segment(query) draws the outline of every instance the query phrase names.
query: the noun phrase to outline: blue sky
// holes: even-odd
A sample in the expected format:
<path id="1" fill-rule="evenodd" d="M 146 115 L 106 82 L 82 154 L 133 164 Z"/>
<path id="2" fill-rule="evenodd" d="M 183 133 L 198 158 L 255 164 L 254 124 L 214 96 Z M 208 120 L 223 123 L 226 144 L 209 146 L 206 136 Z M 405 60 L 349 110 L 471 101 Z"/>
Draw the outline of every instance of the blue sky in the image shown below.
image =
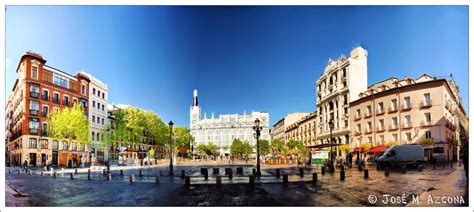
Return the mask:
<path id="1" fill-rule="evenodd" d="M 464 109 L 468 110 L 468 6 L 395 6 L 301 7 L 297 6 L 283 7 L 184 7 L 162 6 L 8 6 L 6 12 L 6 89 L 8 97 L 16 77 L 15 69 L 24 50 L 31 50 L 42 54 L 51 66 L 73 74 L 80 70 L 87 71 L 109 85 L 109 103 L 128 104 L 155 111 L 166 122 L 172 120 L 178 125 L 189 125 L 189 108 L 192 103 L 193 88 L 199 89 L 199 101 L 203 112 L 219 114 L 265 111 L 270 112 L 271 125 L 291 111 L 315 111 L 315 82 L 324 69 L 329 58 L 337 59 L 341 54 L 349 55 L 352 48 L 360 45 L 368 50 L 368 79 L 369 85 L 393 76 L 401 78 L 405 76 L 417 77 L 424 73 L 434 76 L 446 76 L 452 73 L 461 91 Z"/>

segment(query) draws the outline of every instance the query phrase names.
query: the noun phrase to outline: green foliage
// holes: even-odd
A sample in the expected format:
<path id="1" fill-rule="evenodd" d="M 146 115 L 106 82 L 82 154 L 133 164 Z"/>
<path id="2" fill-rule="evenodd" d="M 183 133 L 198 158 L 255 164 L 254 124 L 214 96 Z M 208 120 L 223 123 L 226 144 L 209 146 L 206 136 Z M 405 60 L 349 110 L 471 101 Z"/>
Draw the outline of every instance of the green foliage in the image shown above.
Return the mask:
<path id="1" fill-rule="evenodd" d="M 189 129 L 185 127 L 175 127 L 173 129 L 173 133 L 174 137 L 173 139 L 175 143 L 176 152 L 180 151 L 179 150 L 179 147 L 185 147 L 188 151 L 189 149 L 191 140 L 193 139 Z"/>
<path id="2" fill-rule="evenodd" d="M 425 139 L 421 139 L 418 143 L 420 145 L 424 147 L 427 147 L 433 145 L 433 141 L 432 138 L 423 138 Z"/>
<path id="3" fill-rule="evenodd" d="M 339 150 L 340 150 L 347 153 L 349 152 L 351 148 L 350 149 L 350 145 L 346 144 L 342 145 L 339 146 Z"/>
<path id="4" fill-rule="evenodd" d="M 68 148 L 70 144 L 77 144 L 87 145 L 90 143 L 89 134 L 89 126 L 84 110 L 82 106 L 78 104 L 74 104 L 71 108 L 65 108 L 60 111 L 53 110 L 53 112 L 49 114 L 47 119 L 49 136 L 55 140 L 62 141 Z"/>
<path id="5" fill-rule="evenodd" d="M 243 142 L 239 139 L 234 139 L 230 147 L 230 153 L 235 156 L 240 157 L 242 157 L 243 153 Z"/>
<path id="6" fill-rule="evenodd" d="M 218 148 L 215 144 L 209 143 L 207 144 L 209 145 L 201 144 L 196 147 L 196 150 L 199 154 L 204 155 L 217 155 L 218 153 Z"/>
<path id="7" fill-rule="evenodd" d="M 282 151 L 284 147 L 285 146 L 284 141 L 276 139 L 277 140 L 272 140 L 271 145 L 271 147 L 272 151 L 277 152 Z"/>
<path id="8" fill-rule="evenodd" d="M 243 152 L 243 156 L 249 156 L 251 153 L 252 155 L 253 149 L 252 145 L 248 142 L 244 142 L 242 146 Z"/>
<path id="9" fill-rule="evenodd" d="M 207 155 L 207 146 L 205 144 L 201 144 L 196 147 L 196 151 L 201 155 Z"/>
<path id="10" fill-rule="evenodd" d="M 393 146 L 399 145 L 399 142 L 395 141 L 391 141 L 389 142 L 388 142 L 384 145 L 388 148 L 389 148 Z"/>
<path id="11" fill-rule="evenodd" d="M 259 140 L 259 151 L 261 155 L 268 155 L 270 152 L 270 144 L 268 140 Z"/>

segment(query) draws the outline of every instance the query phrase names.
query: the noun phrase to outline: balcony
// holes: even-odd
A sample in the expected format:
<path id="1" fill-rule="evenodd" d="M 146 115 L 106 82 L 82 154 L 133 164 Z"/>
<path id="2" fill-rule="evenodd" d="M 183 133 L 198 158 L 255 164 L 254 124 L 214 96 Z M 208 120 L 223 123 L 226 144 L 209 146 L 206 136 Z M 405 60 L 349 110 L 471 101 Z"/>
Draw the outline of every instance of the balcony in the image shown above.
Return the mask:
<path id="1" fill-rule="evenodd" d="M 385 113 L 385 109 L 384 108 L 380 109 L 380 107 L 377 111 L 377 115 L 381 115 Z"/>
<path id="2" fill-rule="evenodd" d="M 432 101 L 431 99 L 429 100 L 425 100 L 420 102 L 420 108 L 422 108 L 431 107 L 432 105 Z"/>
<path id="3" fill-rule="evenodd" d="M 424 120 L 420 122 L 420 126 L 423 127 L 428 127 L 432 125 L 432 123 L 433 122 Z"/>
<path id="4" fill-rule="evenodd" d="M 53 103 L 59 104 L 59 98 L 53 98 Z"/>
<path id="5" fill-rule="evenodd" d="M 404 104 L 402 107 L 402 110 L 411 110 L 412 108 L 412 104 L 410 103 L 406 103 L 408 104 Z"/>
<path id="6" fill-rule="evenodd" d="M 392 113 L 398 111 L 398 105 L 392 105 L 389 109 L 389 113 Z"/>
<path id="7" fill-rule="evenodd" d="M 398 128 L 398 124 L 391 124 L 389 128 L 389 130 L 397 130 Z"/>
<path id="8" fill-rule="evenodd" d="M 39 93 L 37 92 L 30 92 L 30 97 L 37 98 L 39 98 Z"/>
<path id="9" fill-rule="evenodd" d="M 377 128 L 377 132 L 382 132 L 386 130 L 384 126 L 380 126 Z"/>
<path id="10" fill-rule="evenodd" d="M 65 106 L 69 106 L 69 101 L 65 100 L 63 102 L 64 107 Z"/>
<path id="11" fill-rule="evenodd" d="M 407 122 L 409 123 L 404 123 L 403 126 L 404 129 L 408 128 L 412 128 L 413 126 L 412 122 Z"/>
<path id="12" fill-rule="evenodd" d="M 47 111 L 43 111 L 42 113 L 42 117 L 45 117 L 46 118 L 48 114 L 48 112 Z"/>
<path id="13" fill-rule="evenodd" d="M 29 128 L 30 135 L 31 134 L 38 134 L 38 128 Z"/>
<path id="14" fill-rule="evenodd" d="M 46 136 L 48 135 L 48 132 L 43 130 L 41 133 L 41 135 Z"/>
<path id="15" fill-rule="evenodd" d="M 50 97 L 48 96 L 43 95 L 42 98 L 42 100 L 49 101 L 50 101 Z"/>
<path id="16" fill-rule="evenodd" d="M 30 109 L 30 115 L 37 116 L 38 116 L 39 112 L 39 110 Z"/>

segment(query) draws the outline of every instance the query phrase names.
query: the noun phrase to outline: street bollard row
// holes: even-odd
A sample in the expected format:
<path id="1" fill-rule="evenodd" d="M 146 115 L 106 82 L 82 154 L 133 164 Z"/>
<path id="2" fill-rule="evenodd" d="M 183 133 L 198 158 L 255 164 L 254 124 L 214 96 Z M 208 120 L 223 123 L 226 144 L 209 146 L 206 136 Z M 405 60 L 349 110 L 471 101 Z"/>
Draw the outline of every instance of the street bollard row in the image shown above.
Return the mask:
<path id="1" fill-rule="evenodd" d="M 323 165 L 321 168 L 321 174 L 324 175 L 325 175 L 325 167 Z"/>
<path id="2" fill-rule="evenodd" d="M 315 183 L 319 180 L 318 179 L 317 173 L 313 173 L 312 176 L 312 182 Z"/>
<path id="3" fill-rule="evenodd" d="M 129 176 L 129 180 L 132 185 L 135 181 L 135 175 L 133 174 Z"/>
<path id="4" fill-rule="evenodd" d="M 346 171 L 342 170 L 340 172 L 340 181 L 344 181 L 345 179 L 345 172 Z"/>
<path id="5" fill-rule="evenodd" d="M 220 171 L 219 168 L 213 168 L 213 174 L 215 175 L 219 174 Z"/>
<path id="6" fill-rule="evenodd" d="M 364 171 L 364 178 L 367 179 L 369 178 L 369 171 L 370 170 L 366 169 Z"/>
<path id="7" fill-rule="evenodd" d="M 88 180 L 91 180 L 91 169 L 88 169 Z"/>
<path id="8" fill-rule="evenodd" d="M 389 167 L 385 167 L 385 176 L 388 177 L 389 175 Z"/>
<path id="9" fill-rule="evenodd" d="M 216 184 L 217 186 L 221 186 L 222 184 L 222 177 L 220 176 L 216 176 Z"/>
<path id="10" fill-rule="evenodd" d="M 111 173 L 108 173 L 107 176 L 107 181 L 112 181 L 112 177 Z"/>
<path id="11" fill-rule="evenodd" d="M 243 167 L 237 167 L 236 170 L 237 174 L 238 174 L 242 175 L 243 173 Z"/>
<path id="12" fill-rule="evenodd" d="M 161 178 L 158 174 L 155 179 L 155 184 L 160 184 L 160 178 Z"/>
<path id="13" fill-rule="evenodd" d="M 250 185 L 254 185 L 255 183 L 255 176 L 254 175 L 250 175 L 249 178 L 249 183 Z"/>
<path id="14" fill-rule="evenodd" d="M 302 168 L 299 169 L 300 174 L 299 174 L 302 179 L 304 176 L 304 169 Z"/>
<path id="15" fill-rule="evenodd" d="M 280 169 L 276 169 L 276 178 L 280 178 Z"/>
<path id="16" fill-rule="evenodd" d="M 185 186 L 188 190 L 190 187 L 190 183 L 191 185 L 190 180 L 190 176 L 186 176 L 185 179 Z"/>

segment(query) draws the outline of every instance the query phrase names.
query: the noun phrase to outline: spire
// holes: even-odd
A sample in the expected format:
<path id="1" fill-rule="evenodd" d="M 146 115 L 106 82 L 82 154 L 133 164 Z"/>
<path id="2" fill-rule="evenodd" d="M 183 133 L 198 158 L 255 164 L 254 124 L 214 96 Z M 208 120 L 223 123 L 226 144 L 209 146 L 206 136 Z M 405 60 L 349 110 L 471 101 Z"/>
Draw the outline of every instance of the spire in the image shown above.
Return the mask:
<path id="1" fill-rule="evenodd" d="M 193 100 L 193 106 L 198 106 L 198 93 L 197 89 L 194 89 L 193 96 L 194 97 Z"/>

